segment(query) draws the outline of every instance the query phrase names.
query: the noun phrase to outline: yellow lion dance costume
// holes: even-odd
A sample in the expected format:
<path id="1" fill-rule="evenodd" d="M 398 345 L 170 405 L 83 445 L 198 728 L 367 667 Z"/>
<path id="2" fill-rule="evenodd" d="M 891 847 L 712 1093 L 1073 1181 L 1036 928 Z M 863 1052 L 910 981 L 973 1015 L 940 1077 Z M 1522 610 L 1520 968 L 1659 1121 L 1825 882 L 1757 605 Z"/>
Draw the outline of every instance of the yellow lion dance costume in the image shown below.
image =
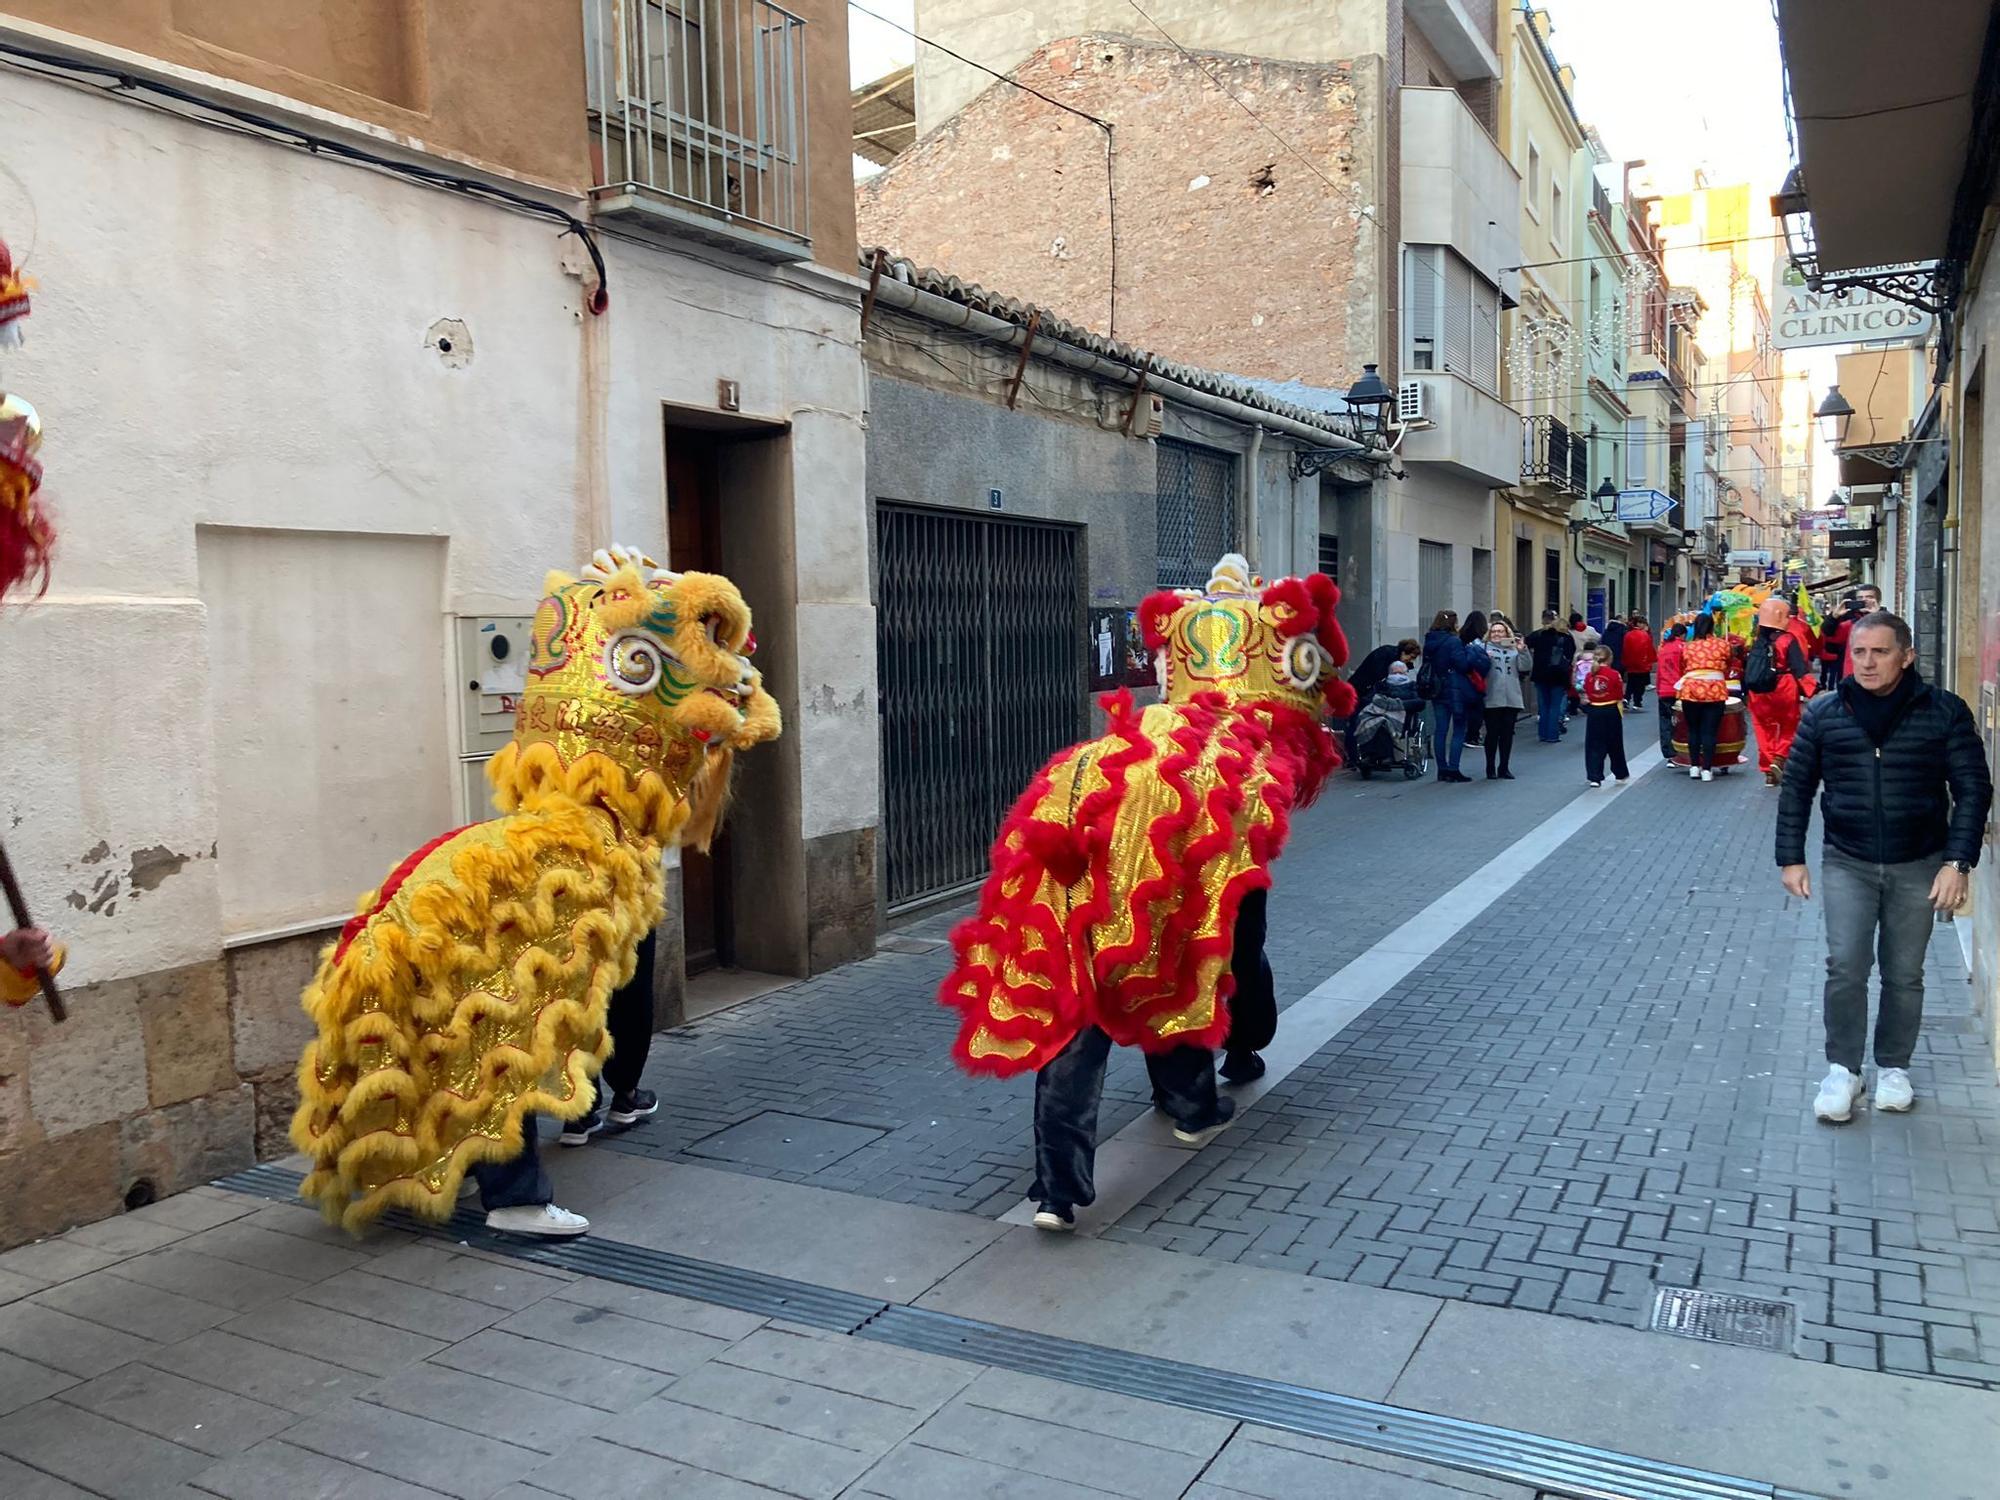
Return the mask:
<path id="1" fill-rule="evenodd" d="M 778 737 L 781 716 L 747 657 L 754 648 L 749 611 L 736 588 L 718 575 L 667 572 L 633 551 L 599 551 L 581 579 L 551 572 L 532 629 L 532 656 L 513 738 L 488 767 L 503 816 L 447 834 L 413 854 L 358 906 L 302 998 L 318 1032 L 299 1062 L 300 1103 L 291 1138 L 314 1162 L 302 1190 L 329 1218 L 357 1232 L 390 1207 L 438 1221 L 451 1215 L 462 1178 L 474 1164 L 511 1160 L 522 1148 L 524 1121 L 537 1112 L 574 1120 L 591 1106 L 594 1079 L 610 1049 L 605 1027 L 609 996 L 633 974 L 637 947 L 663 913 L 662 849 L 685 842 L 706 849 L 726 802 L 733 752 Z"/>

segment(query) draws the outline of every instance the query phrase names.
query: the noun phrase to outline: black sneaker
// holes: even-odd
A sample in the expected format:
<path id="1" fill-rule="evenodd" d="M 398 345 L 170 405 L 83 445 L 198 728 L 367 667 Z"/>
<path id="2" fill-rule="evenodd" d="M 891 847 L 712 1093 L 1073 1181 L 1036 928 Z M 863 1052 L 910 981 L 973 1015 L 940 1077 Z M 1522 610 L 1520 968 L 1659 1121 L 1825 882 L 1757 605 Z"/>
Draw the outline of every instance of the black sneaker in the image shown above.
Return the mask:
<path id="1" fill-rule="evenodd" d="M 659 1103 L 656 1093 L 639 1087 L 628 1094 L 622 1093 L 614 1095 L 609 1110 L 609 1122 L 619 1126 L 629 1126 L 654 1115 L 658 1111 Z"/>
<path id="2" fill-rule="evenodd" d="M 1045 1200 L 1040 1205 L 1032 1221 L 1035 1227 L 1045 1231 L 1062 1233 L 1073 1231 L 1075 1227 L 1074 1210 L 1068 1205 Z"/>
<path id="3" fill-rule="evenodd" d="M 1217 1112 L 1211 1120 L 1199 1123 L 1176 1122 L 1173 1129 L 1175 1138 L 1185 1144 L 1193 1146 L 1204 1145 L 1221 1133 L 1232 1121 L 1236 1109 L 1235 1100 L 1221 1097 L 1217 1102 Z"/>
<path id="4" fill-rule="evenodd" d="M 1244 1052 L 1227 1052 L 1218 1070 L 1219 1076 L 1226 1082 L 1233 1085 L 1247 1084 L 1264 1076 L 1266 1069 L 1265 1061 L 1254 1051 Z"/>
<path id="5" fill-rule="evenodd" d="M 601 1094 L 588 1113 L 577 1119 L 564 1124 L 557 1143 L 564 1147 L 581 1147 L 587 1145 L 591 1138 L 605 1128 L 605 1111 Z"/>

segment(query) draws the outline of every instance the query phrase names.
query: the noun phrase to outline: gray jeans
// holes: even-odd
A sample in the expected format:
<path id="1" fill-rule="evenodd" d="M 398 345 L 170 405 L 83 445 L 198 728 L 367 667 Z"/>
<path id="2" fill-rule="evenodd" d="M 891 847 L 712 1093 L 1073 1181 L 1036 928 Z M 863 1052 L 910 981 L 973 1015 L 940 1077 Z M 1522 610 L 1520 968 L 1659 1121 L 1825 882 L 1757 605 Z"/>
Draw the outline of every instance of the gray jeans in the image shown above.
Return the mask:
<path id="1" fill-rule="evenodd" d="M 1869 977 L 1879 955 L 1881 998 L 1874 1038 L 1874 1057 L 1878 1068 L 1906 1068 L 1910 1062 L 1922 1019 L 1924 961 L 1935 917 L 1929 894 L 1942 861 L 1936 857 L 1883 866 L 1856 860 L 1830 847 L 1825 850 L 1820 885 L 1828 942 L 1827 973 L 1823 1004 L 1827 1060 L 1859 1074 L 1866 1054 Z"/>

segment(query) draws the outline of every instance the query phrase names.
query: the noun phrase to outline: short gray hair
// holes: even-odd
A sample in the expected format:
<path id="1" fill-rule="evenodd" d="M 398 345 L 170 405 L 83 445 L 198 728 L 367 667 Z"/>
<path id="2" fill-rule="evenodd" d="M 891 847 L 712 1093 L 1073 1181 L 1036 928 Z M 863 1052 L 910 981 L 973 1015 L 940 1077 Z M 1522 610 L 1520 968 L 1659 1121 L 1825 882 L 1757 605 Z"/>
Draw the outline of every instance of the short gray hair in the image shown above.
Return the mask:
<path id="1" fill-rule="evenodd" d="M 1854 625 L 1853 631 L 1857 633 L 1865 629 L 1887 629 L 1893 632 L 1899 648 L 1906 651 L 1913 649 L 1913 633 L 1908 623 L 1898 615 L 1886 610 L 1878 610 L 1864 617 Z"/>

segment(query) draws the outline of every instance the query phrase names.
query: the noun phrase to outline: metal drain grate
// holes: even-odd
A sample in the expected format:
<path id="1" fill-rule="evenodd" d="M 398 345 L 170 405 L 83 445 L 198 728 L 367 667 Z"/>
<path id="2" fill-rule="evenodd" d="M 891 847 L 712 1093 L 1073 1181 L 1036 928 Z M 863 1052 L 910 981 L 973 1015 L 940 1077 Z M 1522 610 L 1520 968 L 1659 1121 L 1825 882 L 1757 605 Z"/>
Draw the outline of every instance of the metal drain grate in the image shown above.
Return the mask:
<path id="1" fill-rule="evenodd" d="M 1678 1287 L 1659 1287 L 1646 1328 L 1676 1336 L 1788 1354 L 1793 1351 L 1796 1326 L 1796 1307 L 1785 1302 Z"/>
<path id="2" fill-rule="evenodd" d="M 468 1207 L 440 1226 L 391 1213 L 384 1224 L 536 1263 L 839 1332 L 918 1352 L 937 1354 L 1255 1423 L 1520 1484 L 1559 1500 L 1778 1500 L 1773 1485 L 1255 1377 L 961 1318 L 597 1238 L 549 1244 L 522 1241 L 488 1232 L 479 1213 Z M 268 1199 L 295 1201 L 301 1174 L 267 1164 L 218 1180 L 214 1187 Z"/>

